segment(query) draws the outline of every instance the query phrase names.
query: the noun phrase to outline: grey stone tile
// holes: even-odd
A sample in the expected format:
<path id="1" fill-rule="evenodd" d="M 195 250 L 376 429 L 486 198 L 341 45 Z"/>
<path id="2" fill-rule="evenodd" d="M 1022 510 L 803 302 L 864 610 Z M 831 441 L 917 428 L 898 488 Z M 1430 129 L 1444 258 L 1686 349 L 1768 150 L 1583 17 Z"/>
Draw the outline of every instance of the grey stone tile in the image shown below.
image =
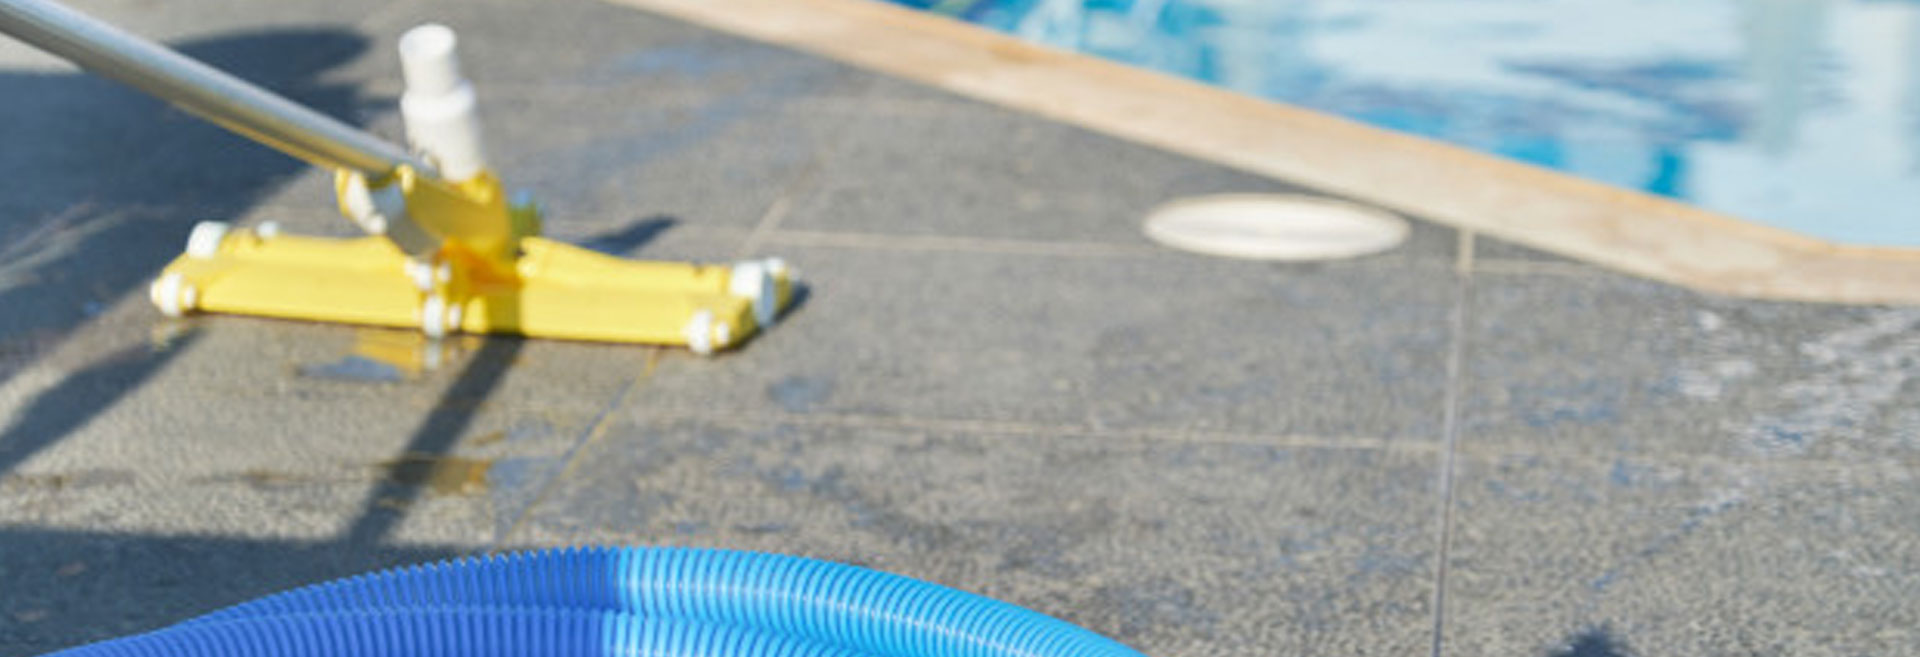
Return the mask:
<path id="1" fill-rule="evenodd" d="M 155 325 L 158 316 L 137 299 L 122 304 L 0 384 L 0 471 L 29 481 L 59 481 L 97 471 L 123 474 L 127 485 L 3 496 L 0 521 L 87 531 L 261 535 L 292 539 L 485 545 L 531 501 L 521 496 L 553 474 L 567 453 L 648 369 L 648 348 L 514 340 L 427 342 L 408 332 L 228 317 L 203 317 Z M 164 347 L 154 347 L 152 331 L 175 331 Z"/>
<path id="2" fill-rule="evenodd" d="M 278 31 L 348 31 L 365 17 L 388 3 L 375 0 L 344 0 L 339 2 L 261 3 L 244 0 L 214 0 L 196 1 L 191 8 L 183 8 L 176 3 L 152 0 L 74 0 L 63 4 L 92 17 L 108 22 L 142 37 L 176 47 L 206 40 Z M 73 66 L 6 36 L 0 39 L 0 69 L 48 71 L 70 71 Z M 280 56 L 296 55 L 283 51 Z"/>
<path id="3" fill-rule="evenodd" d="M 143 285 L 152 272 L 176 254 L 190 223 L 182 220 L 199 212 L 180 208 L 108 206 L 81 206 L 65 212 L 0 208 L 0 283 L 0 340 L 57 341 L 78 325 L 99 316 L 134 285 Z"/>
<path id="4" fill-rule="evenodd" d="M 857 92 L 860 98 L 871 103 L 880 103 L 921 106 L 930 109 L 937 108 L 950 111 L 973 111 L 992 106 L 984 102 L 968 98 L 921 83 L 900 78 L 876 74 Z"/>
<path id="5" fill-rule="evenodd" d="M 84 643 L 153 629 L 227 605 L 288 588 L 385 567 L 458 556 L 460 548 L 432 545 L 378 546 L 350 549 L 336 543 L 199 534 L 153 535 L 30 527 L 0 521 L 0 545 L 6 545 L 5 559 L 0 559 L 0 580 L 7 583 L 7 595 L 0 598 L 0 655 L 19 657 L 42 654 Z"/>
<path id="6" fill-rule="evenodd" d="M 501 174 L 509 185 L 533 192 L 556 224 L 580 218 L 607 220 L 665 217 L 704 227 L 752 228 L 817 160 L 827 134 L 820 122 L 755 99 L 717 99 L 711 103 L 673 107 L 634 105 L 609 107 L 578 103 L 563 99 L 496 103 L 501 119 L 489 119 L 490 139 L 495 145 Z"/>
<path id="7" fill-rule="evenodd" d="M 855 126 L 834 142 L 822 168 L 819 191 L 798 207 L 784 225 L 799 229 L 1016 239 L 1091 241 L 1145 244 L 1139 225 L 1160 204 L 1187 196 L 1228 193 L 1309 193 L 1298 186 L 1182 157 L 1046 120 L 980 104 L 956 104 L 939 112 L 889 112 L 884 104 L 855 118 Z M 1456 247 L 1453 230 L 1417 221 L 1413 238 L 1393 255 L 1451 260 Z"/>
<path id="8" fill-rule="evenodd" d="M 1916 548 L 1915 486 L 1910 468 L 1878 465 L 1805 468 L 1675 459 L 1650 453 L 1609 459 L 1525 456 L 1463 458 L 1460 463 L 1446 607 L 1447 655 L 1523 654 L 1828 655 L 1897 654 L 1910 648 L 1920 616 L 1920 550 Z"/>
<path id="9" fill-rule="evenodd" d="M 1920 396 L 1912 364 L 1920 355 L 1920 314 L 1913 310 L 1743 301 L 1702 295 L 1616 275 L 1587 276 L 1482 276 L 1475 279 L 1463 413 L 1463 435 L 1473 436 L 1470 446 L 1490 449 L 1567 451 L 1599 455 L 1694 454 L 1743 459 L 1814 460 L 1914 459 L 1920 451 Z"/>
<path id="10" fill-rule="evenodd" d="M 503 0 L 435 2 L 415 0 L 394 5 L 361 25 L 376 46 L 346 74 L 382 89 L 399 90 L 398 37 L 413 26 L 435 21 L 453 28 L 460 37 L 462 68 L 482 93 L 548 93 L 565 90 L 593 92 L 584 100 L 611 104 L 629 98 L 711 97 L 717 95 L 828 95 L 857 92 L 851 69 L 838 63 L 706 29 L 616 3 L 585 0 L 559 0 L 537 3 Z"/>
<path id="11" fill-rule="evenodd" d="M 1604 272 L 1602 268 L 1577 260 L 1477 233 L 1474 240 L 1475 262 L 1485 264 L 1497 274 L 1503 265 L 1515 264 L 1524 265 L 1550 265 L 1569 268 L 1588 268 L 1595 272 Z"/>
<path id="12" fill-rule="evenodd" d="M 1287 267 L 1180 256 L 1060 258 L 1027 255 L 785 247 L 773 249 L 799 267 L 810 291 L 790 317 L 741 351 L 710 360 L 668 351 L 640 408 L 689 408 L 730 412 L 839 414 L 1061 424 L 1100 430 L 1194 431 L 1427 441 L 1439 435 L 1452 282 L 1448 270 L 1400 270 L 1357 266 Z"/>
<path id="13" fill-rule="evenodd" d="M 0 198 L 43 214 L 68 212 L 78 208 L 118 211 L 150 207 L 191 208 L 226 213 L 262 200 L 306 170 L 306 165 L 232 134 L 119 84 L 74 70 L 25 71 L 0 69 L 0 119 L 18 136 L 0 156 Z M 284 11 L 235 9 L 205 23 L 220 26 L 237 20 L 259 29 L 233 28 L 175 44 L 183 52 L 322 112 L 358 124 L 369 111 L 386 111 L 389 103 L 370 98 L 354 85 L 320 79 L 328 72 L 350 63 L 368 48 L 367 39 L 346 25 L 320 23 L 286 28 L 287 20 L 318 11 L 321 6 L 311 3 Z M 157 21 L 165 13 L 155 5 L 134 12 Z M 358 16 L 350 5 L 332 9 L 337 16 Z M 126 26 L 139 33 L 144 22 Z M 197 13 L 174 11 L 171 15 L 186 16 Z"/>
<path id="14" fill-rule="evenodd" d="M 891 183 L 890 187 L 910 184 L 933 191 L 943 186 L 1003 184 L 1008 194 L 1047 191 L 1071 195 L 1094 194 L 1128 194 L 1143 186 L 1156 190 L 1177 181 L 1204 175 L 1217 168 L 1092 133 L 1082 129 L 983 104 L 972 104 L 941 112 L 887 112 L 883 106 L 860 120 L 859 129 L 838 144 L 824 176 L 828 185 Z M 1245 183 L 1274 187 L 1248 176 Z"/>
<path id="15" fill-rule="evenodd" d="M 1161 204 L 1190 196 L 1233 193 L 1295 193 L 1284 184 L 1221 171 L 1180 182 L 1180 188 L 1156 195 L 1107 195 L 1029 189 L 1010 193 L 1002 184 L 947 184 L 875 183 L 822 189 L 809 195 L 781 226 L 795 231 L 819 231 L 914 237 L 925 236 L 1100 244 L 1160 248 L 1143 235 L 1143 222 Z M 1442 262 L 1452 259 L 1457 239 L 1452 229 L 1416 220 L 1405 243 L 1388 252 L 1358 259 L 1367 263 Z"/>
<path id="16" fill-rule="evenodd" d="M 728 263 L 737 258 L 750 233 L 744 229 L 707 227 L 664 215 L 622 222 L 576 221 L 549 231 L 547 237 L 600 252 L 640 260 L 663 260 L 698 263 Z"/>
<path id="17" fill-rule="evenodd" d="M 134 536 L 201 535 L 250 540 L 321 543 L 364 549 L 368 545 L 347 540 L 365 497 L 379 474 L 343 469 L 339 472 L 298 474 L 262 468 L 176 481 L 156 481 L 145 472 L 114 464 L 90 468 L 6 474 L 8 494 L 0 509 L 7 527 L 73 532 L 106 532 Z M 480 547 L 490 540 L 491 526 L 486 507 L 471 498 L 434 496 L 408 502 L 407 515 L 387 539 L 392 545 L 453 544 Z"/>
<path id="18" fill-rule="evenodd" d="M 1157 655 L 1410 654 L 1428 644 L 1434 542 L 1431 452 L 1325 450 L 1038 435 L 997 436 L 914 429 L 848 429 L 826 426 L 739 423 L 721 414 L 709 420 L 652 421 L 643 413 L 582 453 L 577 473 L 562 482 L 515 545 L 598 543 L 697 545 L 785 552 L 865 565 L 988 595 L 1060 617 Z"/>
<path id="19" fill-rule="evenodd" d="M 818 159 L 839 118 L 808 115 L 779 101 L 721 96 L 697 102 L 659 103 L 633 92 L 630 104 L 579 95 L 529 96 L 484 99 L 481 109 L 489 160 L 509 191 L 525 191 L 541 204 L 550 233 L 587 230 L 644 221 L 667 220 L 678 225 L 747 230 L 758 224 L 776 199 L 789 193 Z M 332 173 L 308 168 L 267 196 L 274 205 L 313 207 L 331 214 L 333 206 Z M 370 129 L 396 143 L 404 141 L 397 114 L 387 113 L 370 119 Z"/>
<path id="20" fill-rule="evenodd" d="M 798 164 L 810 161 L 817 146 L 799 125 L 807 115 L 771 116 L 794 99 L 839 90 L 851 73 L 841 66 L 662 20 L 630 9 L 597 2 L 542 3 L 495 2 L 476 5 L 406 3 L 371 14 L 340 9 L 338 14 L 369 22 L 362 31 L 336 25 L 308 30 L 229 35 L 184 48 L 188 53 L 397 142 L 402 138 L 395 112 L 398 72 L 392 44 L 411 17 L 445 16 L 449 22 L 472 24 L 465 42 L 468 72 L 478 81 L 489 144 L 508 185 L 533 189 L 560 217 L 614 211 L 641 217 L 670 214 L 698 221 L 755 222 Z M 46 212 L 78 204 L 228 206 L 287 197 L 330 205 L 330 177 L 310 174 L 307 166 L 108 82 L 74 72 L 0 72 L 0 86 L 12 102 L 0 104 L 0 118 L 38 137 L 0 157 L 4 197 L 33 200 Z"/>

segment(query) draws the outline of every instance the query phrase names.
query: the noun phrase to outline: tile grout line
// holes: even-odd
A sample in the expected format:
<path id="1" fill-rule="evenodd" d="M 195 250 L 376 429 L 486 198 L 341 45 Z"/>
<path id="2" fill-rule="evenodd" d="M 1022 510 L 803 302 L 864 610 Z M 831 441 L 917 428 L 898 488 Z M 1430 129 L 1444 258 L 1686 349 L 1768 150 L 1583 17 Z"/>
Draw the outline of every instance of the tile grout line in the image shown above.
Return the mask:
<path id="1" fill-rule="evenodd" d="M 779 232 L 780 226 L 791 211 L 795 200 L 808 196 L 825 166 L 832 147 L 824 145 L 782 188 L 780 194 L 767 208 L 760 220 L 743 241 L 735 256 L 735 260 L 744 260 L 751 257 Z M 840 131 L 843 135 L 849 127 L 843 126 Z M 827 140 L 829 144 L 835 143 L 839 140 Z"/>
<path id="2" fill-rule="evenodd" d="M 839 143 L 839 139 L 831 138 L 824 141 L 822 146 L 815 151 L 804 167 L 783 185 L 779 195 L 768 207 L 761 219 L 743 241 L 735 256 L 735 260 L 744 260 L 751 257 L 777 233 L 782 223 L 790 213 L 795 202 L 811 193 L 817 178 L 821 175 L 834 144 Z M 851 128 L 852 122 L 848 121 L 832 131 L 842 137 Z"/>
<path id="3" fill-rule="evenodd" d="M 1417 452 L 1438 452 L 1439 446 L 1354 436 L 1272 435 L 1244 434 L 1229 432 L 1147 428 L 1114 430 L 1081 426 L 1036 424 L 1015 422 L 848 415 L 775 414 L 771 415 L 672 407 L 652 410 L 650 417 L 663 420 L 688 420 L 744 427 L 773 426 L 798 426 L 879 429 L 903 431 L 967 433 L 983 436 L 1048 437 L 1116 437 L 1174 444 L 1225 444 L 1291 448 Z"/>
<path id="4" fill-rule="evenodd" d="M 624 406 L 642 382 L 650 379 L 657 368 L 663 350 L 656 348 L 650 351 L 643 371 L 627 382 L 608 405 L 592 421 L 583 435 L 569 451 L 562 466 L 539 490 L 503 532 L 498 533 L 488 552 L 495 553 L 522 528 L 555 487 L 575 470 L 586 450 L 606 436 L 613 412 Z M 735 257 L 736 261 L 748 258 L 773 234 L 790 211 L 794 199 L 806 193 L 824 164 L 824 153 L 816 153 L 815 157 L 784 186 L 779 196 L 770 204 L 760 220 L 741 242 Z"/>
<path id="5" fill-rule="evenodd" d="M 795 426 L 874 429 L 927 432 L 950 432 L 1028 438 L 1072 437 L 1119 437 L 1174 444 L 1217 444 L 1312 449 L 1440 454 L 1445 448 L 1444 442 L 1422 443 L 1358 435 L 1274 434 L 1158 427 L 1123 429 L 1097 428 L 1085 425 L 910 416 L 886 416 L 851 413 L 757 413 L 750 411 L 677 406 L 651 407 L 649 417 L 656 420 L 695 421 L 738 427 Z M 1920 460 L 1877 461 L 1865 463 L 1831 460 L 1784 462 L 1751 461 L 1708 454 L 1674 454 L 1661 457 L 1670 463 L 1704 466 L 1720 466 L 1783 472 L 1825 472 L 1837 469 L 1848 471 L 1877 468 L 1906 471 L 1920 466 Z M 1617 457 L 1551 450 L 1516 450 L 1497 446 L 1480 450 L 1464 444 L 1455 447 L 1456 458 L 1542 457 L 1613 463 Z"/>
<path id="6" fill-rule="evenodd" d="M 761 219 L 752 230 L 743 240 L 734 257 L 735 261 L 747 259 L 765 244 L 790 211 L 795 193 L 803 187 L 803 181 L 811 177 L 812 166 L 795 178 L 768 207 Z"/>
<path id="7" fill-rule="evenodd" d="M 1073 242 L 1045 240 L 987 238 L 941 235 L 887 234 L 852 231 L 828 231 L 777 229 L 769 232 L 767 241 L 793 245 L 868 250 L 970 253 L 1072 257 L 1181 257 L 1185 255 L 1156 246 L 1101 242 Z"/>
<path id="8" fill-rule="evenodd" d="M 586 451 L 606 435 L 614 412 L 627 404 L 635 390 L 645 381 L 649 380 L 655 371 L 662 351 L 658 348 L 650 348 L 643 370 L 627 381 L 608 403 L 593 419 L 581 436 L 567 452 L 560 468 L 546 480 L 505 529 L 497 533 L 485 552 L 489 554 L 496 554 L 531 518 L 535 510 L 544 503 L 553 490 L 576 469 Z"/>
<path id="9" fill-rule="evenodd" d="M 1454 480 L 1459 441 L 1459 416 L 1464 384 L 1463 364 L 1467 338 L 1468 317 L 1472 299 L 1475 233 L 1463 230 L 1459 234 L 1456 267 L 1455 299 L 1449 320 L 1451 336 L 1445 363 L 1446 388 L 1443 413 L 1443 437 L 1438 482 L 1440 503 L 1436 513 L 1439 526 L 1434 588 L 1432 599 L 1433 611 L 1431 657 L 1442 657 L 1445 644 L 1445 608 L 1447 596 L 1450 550 L 1453 532 L 1455 487 Z"/>
<path id="10" fill-rule="evenodd" d="M 820 182 L 829 161 L 836 153 L 845 136 L 858 125 L 858 118 L 867 113 L 864 109 L 860 112 L 853 112 L 838 125 L 828 129 L 820 147 L 815 151 L 805 167 L 791 178 L 741 246 L 735 259 L 743 260 L 749 258 L 771 241 L 779 241 L 781 226 L 797 201 L 809 198 L 819 191 Z M 851 71 L 841 73 L 843 79 L 854 77 L 865 81 L 861 89 L 847 97 L 864 99 L 876 83 L 876 78 Z"/>
<path id="11" fill-rule="evenodd" d="M 1463 230 L 1457 232 L 1455 268 L 1457 274 L 1465 275 L 1476 270 L 1476 260 L 1477 256 L 1475 249 L 1477 236 L 1473 231 Z"/>
<path id="12" fill-rule="evenodd" d="M 431 6 L 423 0 L 401 0 L 403 1 L 385 3 L 356 22 L 354 27 L 364 32 L 377 32 L 379 28 L 389 26 L 388 21 L 396 19 L 404 14 L 403 9 L 414 7 L 426 7 Z M 396 42 L 392 47 L 398 47 Z M 399 111 L 396 105 L 394 111 Z M 398 71 L 391 71 L 397 75 Z"/>
<path id="13" fill-rule="evenodd" d="M 1628 276 L 1577 261 L 1563 262 L 1537 261 L 1513 258 L 1502 259 L 1480 259 L 1473 264 L 1475 273 L 1497 275 L 1552 276 L 1571 277 L 1592 276 L 1598 274 L 1610 274 Z"/>

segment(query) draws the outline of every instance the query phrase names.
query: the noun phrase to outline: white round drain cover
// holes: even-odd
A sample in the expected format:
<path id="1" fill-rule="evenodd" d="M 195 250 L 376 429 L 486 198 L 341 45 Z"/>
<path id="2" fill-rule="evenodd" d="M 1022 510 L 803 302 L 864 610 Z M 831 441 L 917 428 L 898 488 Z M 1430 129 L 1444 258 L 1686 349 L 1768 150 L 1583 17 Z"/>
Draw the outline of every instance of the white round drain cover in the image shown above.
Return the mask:
<path id="1" fill-rule="evenodd" d="M 1245 194 L 1196 197 L 1173 201 L 1155 210 L 1147 219 L 1144 232 L 1153 240 L 1169 247 L 1210 255 L 1238 258 L 1293 261 L 1349 258 L 1390 250 L 1405 240 L 1409 229 L 1406 221 L 1384 211 L 1333 199 L 1291 195 L 1255 195 Z"/>

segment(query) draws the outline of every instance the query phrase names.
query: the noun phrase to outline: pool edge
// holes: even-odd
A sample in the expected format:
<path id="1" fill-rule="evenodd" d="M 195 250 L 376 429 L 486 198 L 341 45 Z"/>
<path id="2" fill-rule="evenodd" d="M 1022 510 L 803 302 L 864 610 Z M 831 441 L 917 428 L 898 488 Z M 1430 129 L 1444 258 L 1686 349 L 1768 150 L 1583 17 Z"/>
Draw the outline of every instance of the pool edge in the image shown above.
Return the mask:
<path id="1" fill-rule="evenodd" d="M 1629 273 L 1708 292 L 1744 297 L 1817 302 L 1920 304 L 1920 249 L 1838 244 L 1422 138 L 1400 134 L 1326 114 L 1243 95 L 1179 78 L 1034 44 L 948 18 L 871 0 L 607 0 L 753 39 L 792 48 L 1131 141 L 1386 207 L 1409 215 Z"/>

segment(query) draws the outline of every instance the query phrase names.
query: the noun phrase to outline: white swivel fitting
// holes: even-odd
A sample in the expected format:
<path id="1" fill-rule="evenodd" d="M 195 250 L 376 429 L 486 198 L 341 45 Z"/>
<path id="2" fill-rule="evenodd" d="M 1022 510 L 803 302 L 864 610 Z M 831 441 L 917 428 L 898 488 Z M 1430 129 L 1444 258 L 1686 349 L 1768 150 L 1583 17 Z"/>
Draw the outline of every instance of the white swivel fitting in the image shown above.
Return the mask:
<path id="1" fill-rule="evenodd" d="M 462 76 L 456 55 L 456 36 L 450 28 L 437 24 L 425 24 L 411 29 L 402 36 L 398 45 L 406 88 L 401 100 L 401 111 L 409 144 L 435 163 L 440 178 L 457 183 L 467 181 L 482 172 L 486 166 L 476 109 L 477 102 L 473 86 Z"/>
<path id="2" fill-rule="evenodd" d="M 408 212 L 405 198 L 399 184 L 391 184 L 371 189 L 362 173 L 348 171 L 339 173 L 343 178 L 339 201 L 341 213 L 371 235 L 386 237 L 407 254 L 418 257 L 434 253 L 442 242 L 414 222 Z"/>

